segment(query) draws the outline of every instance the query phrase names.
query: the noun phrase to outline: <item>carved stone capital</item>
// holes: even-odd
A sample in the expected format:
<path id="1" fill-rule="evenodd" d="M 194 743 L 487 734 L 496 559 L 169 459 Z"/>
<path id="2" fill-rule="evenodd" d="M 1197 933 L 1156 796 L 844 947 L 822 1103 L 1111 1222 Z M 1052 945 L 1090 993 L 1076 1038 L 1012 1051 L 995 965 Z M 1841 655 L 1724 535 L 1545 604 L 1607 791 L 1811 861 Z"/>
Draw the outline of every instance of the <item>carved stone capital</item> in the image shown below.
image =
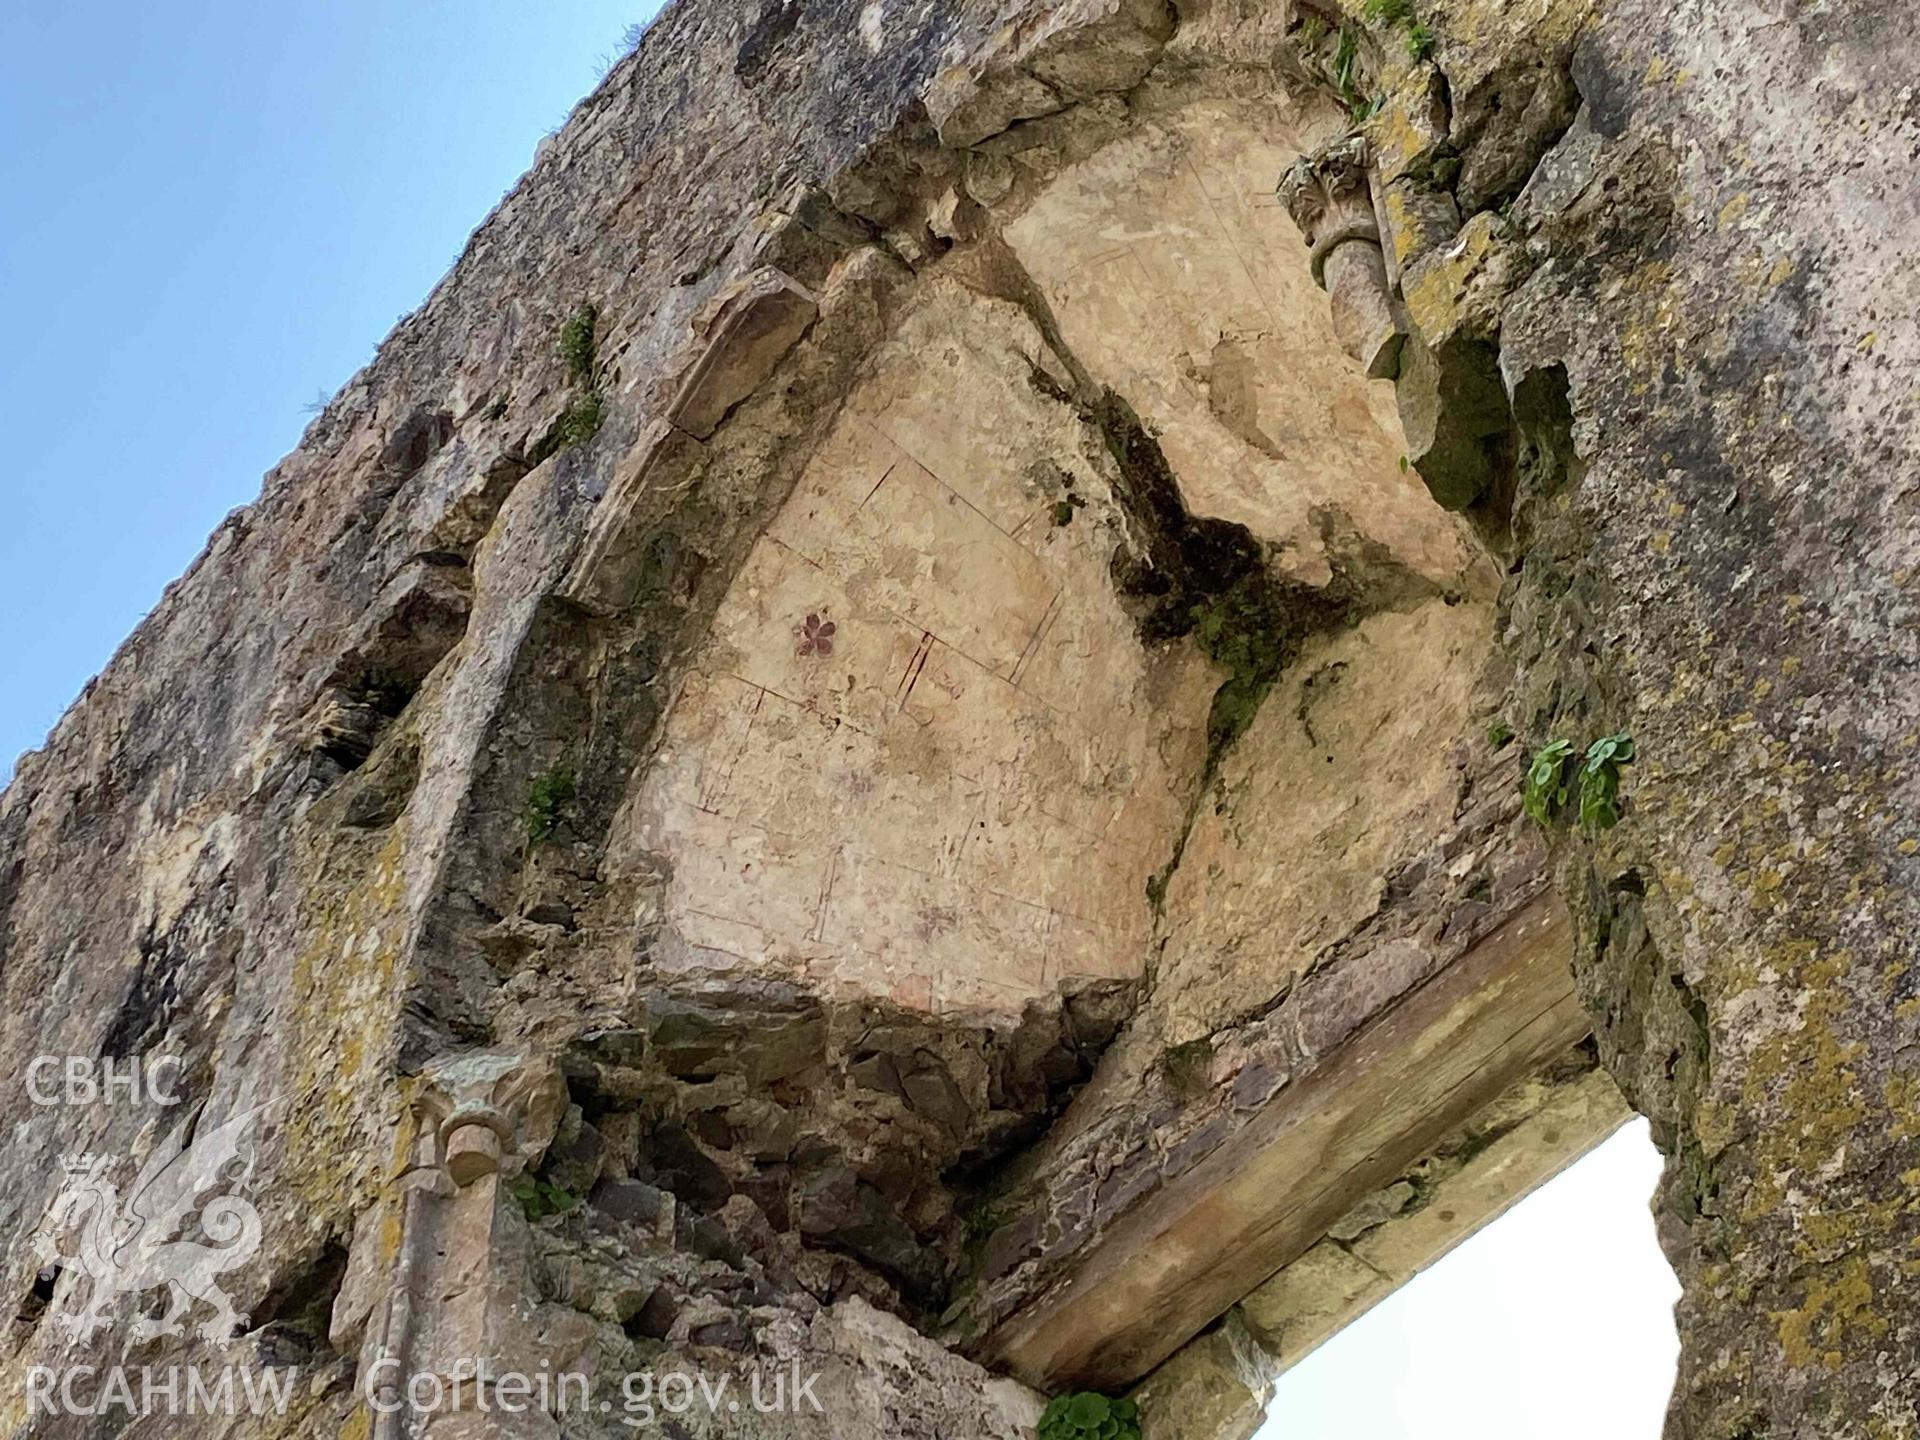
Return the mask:
<path id="1" fill-rule="evenodd" d="M 1379 231 L 1373 215 L 1369 181 L 1372 148 L 1364 135 L 1346 135 L 1313 154 L 1300 157 L 1283 175 L 1276 192 L 1312 248 L 1316 280 L 1320 279 L 1325 251 L 1348 231 L 1368 232 L 1377 245 Z"/>
<path id="2" fill-rule="evenodd" d="M 414 1161 L 418 1165 L 431 1145 L 434 1159 L 458 1188 L 495 1173 L 512 1175 L 540 1157 L 551 1142 L 566 1105 L 565 1086 L 552 1063 L 504 1051 L 476 1051 L 445 1057 L 432 1063 L 422 1074 L 423 1086 L 414 1104 L 422 1135 Z"/>

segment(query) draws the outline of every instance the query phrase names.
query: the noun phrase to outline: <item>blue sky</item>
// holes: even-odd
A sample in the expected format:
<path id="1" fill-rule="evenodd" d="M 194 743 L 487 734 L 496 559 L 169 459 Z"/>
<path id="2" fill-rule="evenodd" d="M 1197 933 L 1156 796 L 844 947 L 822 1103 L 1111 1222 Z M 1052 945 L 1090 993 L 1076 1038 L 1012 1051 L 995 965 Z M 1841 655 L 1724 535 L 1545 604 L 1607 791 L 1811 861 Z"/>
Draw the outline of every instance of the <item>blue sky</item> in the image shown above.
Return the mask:
<path id="1" fill-rule="evenodd" d="M 45 732 L 232 508 L 255 497 L 263 472 L 298 441 L 310 404 L 347 380 L 399 317 L 423 299 L 485 216 L 653 4 L 586 0 L 551 6 L 489 0 L 266 6 L 221 0 L 189 7 L 12 5 L 0 13 L 0 284 L 10 341 L 0 352 L 0 413 L 8 449 L 0 507 L 0 778 Z M 1262 1440 L 1532 1440 L 1655 1437 L 1673 1369 L 1672 1279 L 1657 1251 L 1645 1205 L 1658 1166 L 1638 1124 L 1309 1358 L 1281 1381 Z"/>
<path id="2" fill-rule="evenodd" d="M 627 26 L 650 18 L 653 0 L 570 0 L 562 6 L 487 0 L 334 0 L 300 7 L 215 0 L 191 5 L 8 5 L 0 8 L 0 286 L 9 341 L 0 351 L 0 427 L 7 439 L 0 548 L 0 779 L 45 733 L 231 509 L 255 498 L 264 472 L 299 440 L 310 404 L 351 377 L 398 318 L 422 301 L 493 205 L 529 164 L 537 144 L 592 87 Z"/>

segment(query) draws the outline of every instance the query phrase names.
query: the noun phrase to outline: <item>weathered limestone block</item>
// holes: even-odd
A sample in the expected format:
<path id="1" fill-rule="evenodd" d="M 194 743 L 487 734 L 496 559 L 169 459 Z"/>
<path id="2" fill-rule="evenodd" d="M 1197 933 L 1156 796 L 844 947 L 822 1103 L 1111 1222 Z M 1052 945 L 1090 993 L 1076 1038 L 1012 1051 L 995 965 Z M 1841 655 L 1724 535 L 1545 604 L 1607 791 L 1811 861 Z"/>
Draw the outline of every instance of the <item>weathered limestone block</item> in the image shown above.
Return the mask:
<path id="1" fill-rule="evenodd" d="M 1370 190 L 1380 229 L 1390 289 L 1399 287 L 1404 270 L 1431 250 L 1450 239 L 1459 227 L 1460 210 L 1443 177 L 1451 166 L 1445 81 L 1438 67 L 1421 63 L 1408 69 L 1386 94 L 1383 106 L 1365 128 L 1371 154 Z"/>
<path id="2" fill-rule="evenodd" d="M 1474 1144 L 1485 1144 L 1457 1166 L 1442 1156 L 1422 1169 L 1420 1204 L 1409 1212 L 1395 1214 L 1351 1239 L 1352 1255 L 1392 1283 L 1404 1283 L 1516 1203 L 1617 1130 L 1632 1115 L 1612 1078 L 1597 1067 L 1568 1080 L 1522 1087 L 1545 1093 L 1541 1101 L 1530 1095 L 1503 1097 L 1478 1120 Z M 1516 1102 L 1540 1107 L 1514 1120 L 1510 1113 Z"/>
<path id="3" fill-rule="evenodd" d="M 1412 65 L 1392 82 L 1376 115 L 1369 120 L 1366 131 L 1372 168 L 1379 182 L 1388 183 L 1415 176 L 1434 182 L 1433 170 L 1450 138 L 1448 131 L 1450 113 L 1444 74 L 1437 65 L 1424 63 Z"/>
<path id="4" fill-rule="evenodd" d="M 815 295 L 790 277 L 769 267 L 746 277 L 713 299 L 698 325 L 705 348 L 687 374 L 666 411 L 674 425 L 700 439 L 708 439 L 733 407 L 761 385 L 813 322 L 819 312 Z"/>
<path id="5" fill-rule="evenodd" d="M 1403 275 L 1402 284 L 1408 317 L 1425 345 L 1443 352 L 1460 341 L 1489 341 L 1497 332 L 1500 306 L 1524 276 L 1527 267 L 1510 235 L 1510 226 L 1491 212 L 1483 211 L 1472 216 L 1449 243 L 1420 257 Z"/>
<path id="6" fill-rule="evenodd" d="M 580 552 L 558 592 L 576 605 L 598 615 L 613 615 L 632 604 L 646 582 L 650 558 L 647 547 L 650 500 L 675 483 L 684 482 L 699 444 L 675 425 L 663 419 L 651 422 L 616 466 L 605 494 L 601 497 Z"/>
<path id="7" fill-rule="evenodd" d="M 1461 338 L 1445 351 L 1434 351 L 1418 333 L 1406 338 L 1396 390 L 1400 415 L 1407 438 L 1409 459 L 1438 502 L 1450 510 L 1467 511 L 1490 496 L 1497 507 L 1511 478 L 1513 444 L 1510 405 L 1499 374 L 1497 350 L 1481 339 Z"/>
<path id="8" fill-rule="evenodd" d="M 1272 1367 L 1238 1316 L 1230 1316 L 1220 1326 L 1193 1342 L 1156 1369 L 1131 1395 L 1138 1406 L 1143 1440 L 1249 1440 L 1262 1423 L 1273 1376 Z"/>
<path id="9" fill-rule="evenodd" d="M 1317 1244 L 1251 1292 L 1242 1301 L 1237 1309 L 1278 1369 L 1290 1368 L 1359 1313 L 1392 1291 L 1396 1282 L 1355 1255 L 1350 1249 L 1330 1239 Z"/>
<path id="10" fill-rule="evenodd" d="M 1373 183 L 1374 203 L 1381 227 L 1389 280 L 1394 286 L 1401 284 L 1407 269 L 1454 238 L 1460 228 L 1460 212 L 1452 193 L 1407 176 L 1384 182 L 1376 176 Z"/>
<path id="11" fill-rule="evenodd" d="M 1174 28 L 1173 8 L 1162 0 L 1071 0 L 999 32 L 984 53 L 938 73 L 922 98 L 942 144 L 958 149 L 977 145 L 1021 122 L 1058 113 L 1073 104 L 1137 85 L 1151 69 Z"/>
<path id="12" fill-rule="evenodd" d="M 1177 25 L 1176 7 L 1167 0 L 1066 0 L 1037 17 L 1032 38 L 1025 45 L 1027 69 L 1068 100 L 1084 101 L 1104 93 L 1127 91 L 1147 77 Z"/>
<path id="13" fill-rule="evenodd" d="M 1016 66 L 1006 65 L 978 74 L 965 65 L 952 67 L 937 76 L 923 99 L 942 143 L 958 148 L 971 146 L 1003 131 L 1016 122 L 1056 112 L 1068 103 L 1053 87 Z"/>

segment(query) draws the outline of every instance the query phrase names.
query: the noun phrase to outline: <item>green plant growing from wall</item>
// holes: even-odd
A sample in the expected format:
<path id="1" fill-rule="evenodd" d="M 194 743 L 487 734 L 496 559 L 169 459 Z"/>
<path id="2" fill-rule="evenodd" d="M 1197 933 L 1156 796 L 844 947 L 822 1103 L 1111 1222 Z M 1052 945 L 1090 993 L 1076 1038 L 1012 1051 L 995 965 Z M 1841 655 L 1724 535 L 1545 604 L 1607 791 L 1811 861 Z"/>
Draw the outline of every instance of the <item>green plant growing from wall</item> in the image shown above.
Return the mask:
<path id="1" fill-rule="evenodd" d="M 1257 572 L 1192 610 L 1192 632 L 1202 655 L 1229 672 L 1229 677 L 1216 692 L 1208 718 L 1209 778 L 1222 754 L 1245 732 L 1285 663 L 1288 627 L 1283 601 Z"/>
<path id="2" fill-rule="evenodd" d="M 1552 740 L 1535 751 L 1522 786 L 1523 810 L 1544 828 L 1567 814 L 1570 801 L 1582 832 L 1591 835 L 1613 827 L 1620 820 L 1618 803 L 1621 768 L 1634 760 L 1634 743 L 1629 734 L 1622 732 L 1593 741 L 1582 757 L 1564 737 Z"/>
<path id="3" fill-rule="evenodd" d="M 1296 61 L 1306 73 L 1334 91 L 1356 125 L 1368 121 L 1383 108 L 1386 96 L 1367 94 L 1365 88 L 1371 78 L 1363 49 L 1361 26 L 1355 18 L 1341 18 L 1337 22 L 1310 11 L 1303 15 L 1290 37 Z M 1362 9 L 1362 16 L 1387 28 L 1405 26 L 1410 51 L 1420 60 L 1431 47 L 1432 33 L 1412 19 L 1411 0 L 1368 0 Z"/>
<path id="4" fill-rule="evenodd" d="M 551 839 L 564 815 L 567 806 L 577 797 L 576 779 L 570 766 L 557 765 L 532 779 L 521 816 L 530 845 L 540 845 Z"/>
<path id="5" fill-rule="evenodd" d="M 1611 828 L 1619 822 L 1618 799 L 1621 767 L 1634 760 L 1634 742 L 1628 734 L 1621 732 L 1595 741 L 1588 749 L 1579 771 L 1578 810 L 1580 827 L 1588 834 Z"/>
<path id="6" fill-rule="evenodd" d="M 1006 1223 L 1008 1216 L 1006 1211 L 983 1198 L 961 1212 L 964 1240 L 971 1245 L 983 1243 L 992 1233 Z"/>
<path id="7" fill-rule="evenodd" d="M 1416 17 L 1413 0 L 1363 0 L 1362 13 L 1369 21 L 1389 29 L 1397 29 L 1402 32 L 1409 57 L 1416 62 L 1424 60 L 1432 53 L 1436 40 L 1433 30 Z"/>
<path id="8" fill-rule="evenodd" d="M 1171 1083 L 1178 1092 L 1184 1095 L 1203 1095 L 1210 1087 L 1214 1049 L 1211 1037 L 1202 1037 L 1166 1048 L 1163 1052 L 1162 1060 Z"/>
<path id="9" fill-rule="evenodd" d="M 537 465 L 559 451 L 583 443 L 597 433 L 605 417 L 605 402 L 601 395 L 595 391 L 572 401 L 533 449 L 528 458 L 532 464 Z"/>
<path id="10" fill-rule="evenodd" d="M 595 364 L 597 309 L 591 302 L 585 302 L 562 325 L 559 340 L 559 347 L 570 383 L 587 384 L 592 381 Z"/>
<path id="11" fill-rule="evenodd" d="M 524 1174 L 509 1185 L 509 1193 L 520 1205 L 529 1221 L 536 1221 L 572 1210 L 579 1202 L 579 1197 L 564 1188 L 544 1178 Z"/>
<path id="12" fill-rule="evenodd" d="M 1567 772 L 1574 755 L 1572 742 L 1556 738 L 1540 748 L 1533 756 L 1523 785 L 1523 808 L 1528 816 L 1543 826 L 1548 826 L 1565 805 L 1569 790 Z"/>
<path id="13" fill-rule="evenodd" d="M 569 403 L 533 448 L 528 458 L 536 466 L 557 452 L 583 443 L 595 435 L 606 417 L 606 401 L 595 383 L 597 370 L 598 314 L 595 306 L 586 301 L 563 323 L 557 343 L 570 384 L 582 390 Z"/>
<path id="14" fill-rule="evenodd" d="M 1139 1440 L 1141 1433 L 1137 1408 L 1131 1400 L 1110 1398 L 1092 1391 L 1057 1395 L 1044 1410 L 1037 1429 L 1038 1440 Z"/>
<path id="15" fill-rule="evenodd" d="M 1333 83 L 1339 97 L 1356 123 L 1367 121 L 1378 111 L 1384 101 L 1384 97 L 1367 98 L 1359 89 L 1360 67 L 1359 34 L 1351 23 L 1340 26 L 1333 62 Z"/>

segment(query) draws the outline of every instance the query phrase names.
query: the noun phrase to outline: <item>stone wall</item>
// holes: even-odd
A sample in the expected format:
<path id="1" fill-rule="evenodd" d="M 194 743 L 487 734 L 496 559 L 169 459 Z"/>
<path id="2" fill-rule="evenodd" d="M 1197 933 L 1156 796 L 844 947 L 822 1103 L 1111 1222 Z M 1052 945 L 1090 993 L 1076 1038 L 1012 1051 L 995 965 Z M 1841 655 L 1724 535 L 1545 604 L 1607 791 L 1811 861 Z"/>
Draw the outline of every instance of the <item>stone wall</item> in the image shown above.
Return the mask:
<path id="1" fill-rule="evenodd" d="M 1617 1117 L 1595 1053 L 1671 1156 L 1659 1215 L 1687 1290 L 1675 1435 L 1911 1435 L 1909 968 L 1912 531 L 1900 361 L 1913 359 L 1910 43 L 1884 5 L 1721 12 L 1627 1 L 1358 7 L 1152 0 L 735 7 L 684 0 L 579 109 L 422 309 L 402 323 L 78 702 L 0 800 L 0 1074 L 40 1053 L 177 1063 L 185 1106 L 38 1107 L 4 1087 L 5 1422 L 33 1434 L 90 1434 L 85 1418 L 29 1413 L 24 1376 L 109 1354 L 292 1367 L 301 1405 L 224 1434 L 392 1434 L 365 1402 L 373 1379 L 451 1378 L 464 1362 L 730 1373 L 801 1363 L 830 1376 L 835 1408 L 791 1433 L 1015 1435 L 1034 1418 L 1036 1385 L 1143 1386 L 1144 1410 L 1243 1432 L 1272 1370 L 1592 1143 Z M 116 1269 L 86 1242 L 143 1166 L 214 1218 L 229 1161 L 247 1169 L 261 1243 L 222 1272 L 234 1313 L 183 1336 L 139 1313 L 158 1271 Z M 1520 815 L 1520 774 L 1536 746 L 1633 735 L 1620 824 L 1590 833 Z M 469 1407 L 433 1418 L 431 1434 L 595 1434 L 610 1421 Z"/>
<path id="2" fill-rule="evenodd" d="M 1912 1021 L 1913 798 L 1908 761 L 1918 697 L 1911 681 L 1914 456 L 1905 379 L 1917 345 L 1909 253 L 1916 231 L 1912 38 L 1893 10 L 1876 4 L 1730 9 L 1629 4 L 1504 6 L 1433 6 L 1436 68 L 1400 61 L 1375 124 L 1369 181 L 1410 324 L 1397 386 L 1415 463 L 1439 500 L 1464 511 L 1512 567 L 1501 614 L 1515 681 L 1502 711 L 1527 748 L 1631 735 L 1628 797 L 1617 826 L 1551 825 L 1558 881 L 1576 916 L 1575 968 L 1603 1059 L 1669 1158 L 1655 1213 L 1682 1282 L 1682 1364 L 1668 1431 L 1686 1437 L 1914 1433 Z"/>

